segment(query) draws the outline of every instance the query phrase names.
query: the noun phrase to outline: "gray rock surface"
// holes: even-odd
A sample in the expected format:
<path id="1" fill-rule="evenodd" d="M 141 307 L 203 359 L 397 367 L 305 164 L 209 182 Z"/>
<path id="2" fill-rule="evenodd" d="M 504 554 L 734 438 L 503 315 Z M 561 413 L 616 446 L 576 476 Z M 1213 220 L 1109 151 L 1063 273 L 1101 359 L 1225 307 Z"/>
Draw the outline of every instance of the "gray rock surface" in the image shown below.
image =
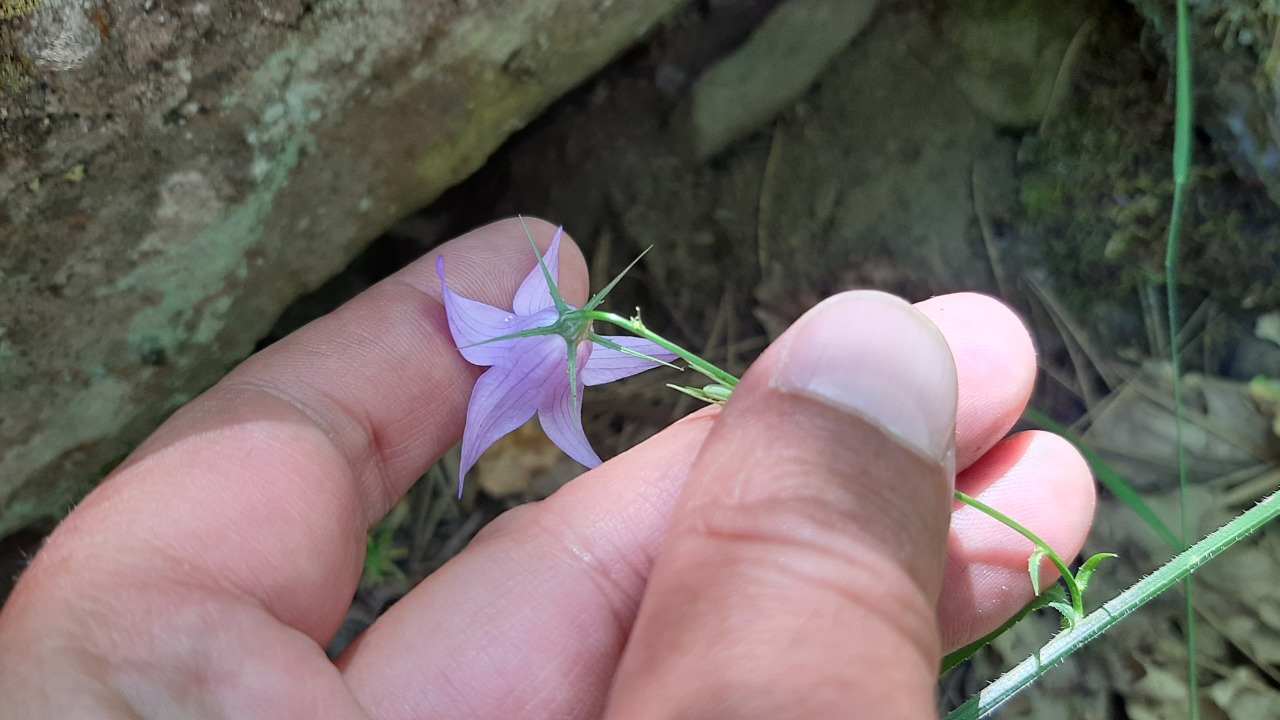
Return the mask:
<path id="1" fill-rule="evenodd" d="M 694 143 L 698 157 L 707 158 L 718 154 L 731 144 L 757 129 L 792 104 L 806 91 L 828 64 L 868 25 L 879 0 L 787 0 L 776 9 L 738 50 L 712 67 L 697 80 L 693 89 L 692 104 Z"/>
<path id="2" fill-rule="evenodd" d="M 457 0 L 161 0 L 104 4 L 95 0 L 21 0 L 0 9 L 0 536 L 33 521 L 56 517 L 165 416 L 246 356 L 286 304 L 332 275 L 393 220 L 434 198 L 478 167 L 497 145 L 555 99 L 634 42 L 683 0 Z"/>
<path id="3" fill-rule="evenodd" d="M 945 36 L 959 51 L 959 63 L 954 72 L 958 85 L 977 109 L 1002 128 L 1032 129 L 1040 124 L 1055 98 L 1066 96 L 1070 84 L 1071 54 L 1069 50 L 1075 38 L 1083 38 L 1095 23 L 1096 5 L 1092 0 L 984 0 L 976 2 L 953 2 L 946 5 L 939 23 Z"/>

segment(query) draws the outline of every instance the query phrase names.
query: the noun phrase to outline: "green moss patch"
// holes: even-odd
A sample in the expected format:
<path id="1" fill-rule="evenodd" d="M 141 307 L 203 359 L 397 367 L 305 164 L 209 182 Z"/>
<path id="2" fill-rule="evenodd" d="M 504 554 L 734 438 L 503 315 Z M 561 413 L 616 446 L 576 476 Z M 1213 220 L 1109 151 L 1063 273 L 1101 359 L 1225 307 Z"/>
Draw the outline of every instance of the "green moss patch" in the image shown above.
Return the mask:
<path id="1" fill-rule="evenodd" d="M 1045 132 L 1028 140 L 1021 158 L 1020 197 L 1026 220 L 1020 236 L 1039 245 L 1049 274 L 1059 281 L 1058 292 L 1076 308 L 1084 311 L 1097 300 L 1129 299 L 1144 286 L 1161 283 L 1173 187 L 1171 166 L 1173 111 L 1168 95 L 1168 68 L 1154 65 L 1132 36 L 1114 28 L 1096 36 L 1076 69 L 1072 100 L 1060 115 L 1050 119 Z M 1274 269 L 1280 261 L 1280 213 L 1261 187 L 1238 178 L 1226 160 L 1205 140 L 1196 147 L 1189 207 L 1184 221 L 1179 276 L 1185 287 L 1229 306 L 1256 309 L 1280 307 L 1280 284 L 1274 283 Z"/>

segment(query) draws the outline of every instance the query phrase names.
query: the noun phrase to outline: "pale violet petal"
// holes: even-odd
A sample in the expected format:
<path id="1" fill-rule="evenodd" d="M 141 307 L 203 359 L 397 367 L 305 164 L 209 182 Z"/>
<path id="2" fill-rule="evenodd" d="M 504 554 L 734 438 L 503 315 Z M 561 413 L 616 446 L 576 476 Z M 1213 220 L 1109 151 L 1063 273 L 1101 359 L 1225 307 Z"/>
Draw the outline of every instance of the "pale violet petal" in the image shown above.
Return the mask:
<path id="1" fill-rule="evenodd" d="M 469 402 L 462 444 L 462 457 L 459 475 L 459 490 L 467 473 L 479 457 L 500 438 L 524 424 L 554 395 L 560 384 L 566 385 L 567 345 L 563 339 L 555 335 L 523 339 L 518 351 L 483 373 L 476 383 Z"/>
<path id="2" fill-rule="evenodd" d="M 577 462 L 588 467 L 594 467 L 601 464 L 601 460 L 592 448 L 584 432 L 581 419 L 581 406 L 584 387 L 579 376 L 576 403 L 569 387 L 567 365 L 558 376 L 558 383 L 553 394 L 546 397 L 538 412 L 540 424 L 548 438 L 571 458 Z M 589 361 L 591 355 L 597 350 L 584 343 L 579 353 L 579 365 Z"/>
<path id="3" fill-rule="evenodd" d="M 513 301 L 514 311 L 520 315 L 528 315 L 549 307 L 554 307 L 554 302 L 541 267 L 537 263 L 519 287 Z M 558 283 L 559 251 L 563 228 L 557 229 L 551 244 L 543 259 L 554 283 Z"/>
<path id="4" fill-rule="evenodd" d="M 491 339 L 534 328 L 550 326 L 559 318 L 555 310 L 523 316 L 477 301 L 466 298 L 450 290 L 445 279 L 444 260 L 441 256 L 437 261 L 437 269 L 442 283 L 444 304 L 451 334 L 462 356 L 473 364 L 487 366 L 497 364 L 514 348 L 516 343 L 526 338 L 515 338 L 485 343 Z"/>
<path id="5" fill-rule="evenodd" d="M 592 350 L 589 357 L 589 361 L 582 370 L 582 380 L 588 386 L 600 385 L 631 376 L 658 366 L 655 362 L 638 358 L 624 352 L 603 346 L 598 343 L 592 343 Z M 630 350 L 663 361 L 671 361 L 677 358 L 674 354 L 647 340 L 630 336 L 604 336 L 605 339 Z"/>

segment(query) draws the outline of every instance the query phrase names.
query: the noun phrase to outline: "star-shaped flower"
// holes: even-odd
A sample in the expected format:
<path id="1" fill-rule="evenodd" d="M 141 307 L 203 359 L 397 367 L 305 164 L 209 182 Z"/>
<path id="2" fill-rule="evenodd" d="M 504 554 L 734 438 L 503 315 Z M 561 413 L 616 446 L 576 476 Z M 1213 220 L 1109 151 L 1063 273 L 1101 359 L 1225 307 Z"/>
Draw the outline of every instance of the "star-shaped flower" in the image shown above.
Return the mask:
<path id="1" fill-rule="evenodd" d="M 557 289 L 561 227 L 556 233 L 549 250 L 518 288 L 510 311 L 460 296 L 448 288 L 442 256 L 437 261 L 448 322 L 453 339 L 464 359 L 476 365 L 489 367 L 475 384 L 467 411 L 459 476 L 459 494 L 466 475 L 481 454 L 502 437 L 526 423 L 536 412 L 547 436 L 572 459 L 591 468 L 601 463 L 584 434 L 581 419 L 581 405 L 584 386 L 599 385 L 638 374 L 676 357 L 651 341 L 629 336 L 602 336 L 592 333 L 589 314 L 617 280 L 591 299 L 583 310 L 564 303 Z"/>

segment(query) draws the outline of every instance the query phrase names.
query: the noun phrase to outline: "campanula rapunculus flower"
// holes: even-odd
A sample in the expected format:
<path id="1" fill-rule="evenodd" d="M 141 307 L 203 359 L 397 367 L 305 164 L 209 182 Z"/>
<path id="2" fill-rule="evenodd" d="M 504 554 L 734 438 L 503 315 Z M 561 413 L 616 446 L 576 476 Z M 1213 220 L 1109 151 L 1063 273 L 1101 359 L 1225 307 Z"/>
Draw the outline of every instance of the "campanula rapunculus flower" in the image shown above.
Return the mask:
<path id="1" fill-rule="evenodd" d="M 581 417 L 583 387 L 612 382 L 652 368 L 676 357 L 652 342 L 631 336 L 600 336 L 591 331 L 590 318 L 585 316 L 603 298 L 603 292 L 592 298 L 585 311 L 565 303 L 556 288 L 562 227 L 556 231 L 551 247 L 518 288 L 510 311 L 460 296 L 448 289 L 443 258 L 437 260 L 447 318 L 453 339 L 464 359 L 476 365 L 489 367 L 476 382 L 468 405 L 459 476 L 459 494 L 466 475 L 482 453 L 499 439 L 527 422 L 536 413 L 547 436 L 572 459 L 591 468 L 601 463 L 583 432 Z"/>

